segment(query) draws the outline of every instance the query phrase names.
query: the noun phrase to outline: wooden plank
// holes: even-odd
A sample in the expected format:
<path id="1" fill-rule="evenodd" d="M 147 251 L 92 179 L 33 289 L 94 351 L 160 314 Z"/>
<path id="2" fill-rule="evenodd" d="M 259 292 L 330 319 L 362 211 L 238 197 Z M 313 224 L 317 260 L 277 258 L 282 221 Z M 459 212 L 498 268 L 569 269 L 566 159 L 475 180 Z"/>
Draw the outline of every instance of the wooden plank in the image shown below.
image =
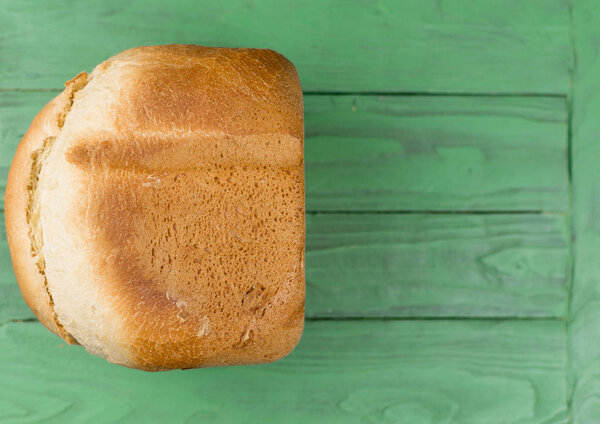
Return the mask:
<path id="1" fill-rule="evenodd" d="M 531 210 L 568 211 L 567 138 L 567 117 L 565 101 L 561 98 L 515 98 L 415 96 L 333 96 L 307 95 L 305 99 L 306 131 L 306 185 L 308 210 L 367 210 Z M 9 166 L 18 142 L 41 107 L 57 93 L 44 92 L 2 92 L 0 96 L 0 184 L 2 193 Z"/>
<path id="2" fill-rule="evenodd" d="M 295 2 L 239 0 L 224 2 L 219 0 L 166 2 L 159 0 L 96 0 L 88 1 L 64 0 L 48 2 L 36 0 L 18 1 L 0 0 L 0 88 L 57 88 L 80 71 L 89 70 L 99 62 L 120 51 L 138 45 L 175 43 L 272 48 L 286 55 L 297 65 L 305 91 L 443 92 L 494 93 L 566 93 L 571 56 L 567 0 L 506 0 L 446 1 L 430 0 L 374 3 L 366 0 L 315 0 Z"/>
<path id="3" fill-rule="evenodd" d="M 8 423 L 27 422 L 61 423 L 68 422 L 105 423 L 109 422 L 148 423 L 181 422 L 258 423 L 297 423 L 318 422 L 351 424 L 368 422 L 395 423 L 567 423 L 566 394 L 566 338 L 564 321 L 470 322 L 391 322 L 357 321 L 353 322 L 311 322 L 307 324 L 301 344 L 287 359 L 269 365 L 148 373 L 119 367 L 87 354 L 81 347 L 67 347 L 38 323 L 12 324 L 0 327 L 0 372 L 4 384 L 0 385 L 0 421 Z"/>
<path id="4" fill-rule="evenodd" d="M 307 250 L 306 259 L 307 305 L 306 313 L 309 317 L 566 317 L 569 270 L 569 248 L 566 217 L 535 215 L 474 215 L 310 214 L 307 218 Z M 0 247 L 0 321 L 33 318 L 33 314 L 23 302 L 12 271 L 5 237 L 3 217 L 0 213 L 2 221 Z"/>
<path id="5" fill-rule="evenodd" d="M 533 210 L 568 211 L 567 122 L 566 102 L 561 98 L 533 98 L 362 96 L 306 96 L 305 101 L 306 139 L 306 180 L 307 208 L 312 211 L 429 210 Z"/>
<path id="6" fill-rule="evenodd" d="M 575 49 L 578 59 L 573 78 L 572 109 L 572 140 L 574 267 L 569 326 L 570 339 L 569 344 L 571 371 L 571 399 L 573 424 L 583 424 L 598 422 L 600 415 L 600 345 L 598 337 L 600 333 L 600 252 L 600 169 L 598 162 L 600 155 L 600 48 L 598 41 L 600 34 L 600 12 L 597 2 L 592 0 L 575 0 L 573 4 L 572 13 Z"/>
<path id="7" fill-rule="evenodd" d="M 347 214 L 318 214 L 307 216 L 307 252 L 306 256 L 307 316 L 315 317 L 566 317 L 568 284 L 570 269 L 567 218 L 562 216 L 521 215 L 445 215 Z"/>

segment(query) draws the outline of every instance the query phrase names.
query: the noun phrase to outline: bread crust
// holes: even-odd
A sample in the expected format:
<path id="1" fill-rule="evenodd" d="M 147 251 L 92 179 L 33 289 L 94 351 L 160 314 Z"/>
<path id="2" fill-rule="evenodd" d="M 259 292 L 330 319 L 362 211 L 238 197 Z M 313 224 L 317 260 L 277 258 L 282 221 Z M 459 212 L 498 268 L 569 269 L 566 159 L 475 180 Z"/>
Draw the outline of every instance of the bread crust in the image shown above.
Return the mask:
<path id="1" fill-rule="evenodd" d="M 74 90 L 79 88 L 87 74 L 83 73 L 65 83 L 65 90 L 47 104 L 42 109 L 34 119 L 18 146 L 9 171 L 5 196 L 5 217 L 7 236 L 14 271 L 24 300 L 42 324 L 71 344 L 75 344 L 76 340 L 63 328 L 56 316 L 51 295 L 46 287 L 45 276 L 40 271 L 37 258 L 34 254 L 30 232 L 31 228 L 29 221 L 32 178 L 32 170 L 37 152 L 41 152 L 45 139 L 56 137 L 59 133 L 64 117 L 70 106 Z"/>
<path id="2" fill-rule="evenodd" d="M 124 52 L 98 65 L 83 84 L 67 83 L 67 89 L 42 110 L 22 140 L 10 170 L 6 196 L 7 232 L 17 279 L 27 303 L 47 327 L 69 342 L 77 341 L 90 351 L 120 365 L 147 370 L 261 363 L 275 360 L 288 354 L 301 339 L 304 317 L 304 193 L 302 92 L 294 66 L 276 51 L 252 49 L 221 49 L 196 46 L 171 45 L 135 48 Z M 41 275 L 32 249 L 26 213 L 34 154 L 50 136 L 54 142 L 45 159 L 39 175 L 40 217 L 45 275 Z"/>

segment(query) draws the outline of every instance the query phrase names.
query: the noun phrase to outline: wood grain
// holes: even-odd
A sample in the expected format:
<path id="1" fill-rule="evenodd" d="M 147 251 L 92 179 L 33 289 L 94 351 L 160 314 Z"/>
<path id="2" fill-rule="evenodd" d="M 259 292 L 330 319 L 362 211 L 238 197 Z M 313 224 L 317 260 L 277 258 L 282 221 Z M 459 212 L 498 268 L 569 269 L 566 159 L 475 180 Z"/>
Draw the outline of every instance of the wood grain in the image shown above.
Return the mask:
<path id="1" fill-rule="evenodd" d="M 315 0 L 295 2 L 239 0 L 224 2 L 218 0 L 165 2 L 161 0 L 95 0 L 83 2 L 72 0 L 47 1 L 27 0 L 20 1 L 0 0 L 0 28 L 2 64 L 0 68 L 0 88 L 56 88 L 82 70 L 89 70 L 103 60 L 125 49 L 140 45 L 175 43 L 272 48 L 289 57 L 297 65 L 305 91 L 443 92 L 466 93 L 567 93 L 571 56 L 567 0 L 464 0 L 442 1 L 437 0 L 373 2 L 365 0 Z"/>
<path id="2" fill-rule="evenodd" d="M 572 102 L 572 127 L 573 209 L 574 253 L 575 257 L 570 318 L 571 398 L 573 424 L 597 423 L 600 416 L 600 342 L 598 336 L 600 332 L 600 219 L 600 168 L 598 164 L 600 155 L 600 46 L 597 41 L 600 36 L 600 10 L 595 0 L 578 0 L 573 2 L 574 41 L 578 59 L 574 75 Z"/>
<path id="3" fill-rule="evenodd" d="M 442 210 L 483 210 L 514 211 L 531 210 L 568 211 L 567 120 L 566 104 L 563 98 L 408 96 L 338 96 L 306 95 L 305 99 L 306 141 L 305 147 L 307 207 L 309 211 Z M 0 188 L 3 192 L 9 166 L 18 142 L 41 107 L 57 93 L 44 92 L 1 92 L 0 100 Z"/>
<path id="4" fill-rule="evenodd" d="M 63 423 L 67 422 L 110 423 L 218 422 L 223 423 L 405 423 L 507 423 L 567 423 L 565 366 L 566 362 L 565 323 L 555 321 L 469 322 L 399 321 L 309 322 L 300 345 L 287 359 L 269 365 L 147 373 L 115 366 L 88 354 L 80 347 L 68 347 L 37 323 L 10 324 L 0 327 L 0 422 L 7 424 L 28 422 Z"/>
<path id="5" fill-rule="evenodd" d="M 307 216 L 307 252 L 306 257 L 307 315 L 311 317 L 479 317 L 566 317 L 568 284 L 570 268 L 567 218 L 562 216 L 524 215 L 445 215 L 347 214 L 318 214 Z"/>
<path id="6" fill-rule="evenodd" d="M 307 305 L 306 314 L 308 318 L 339 317 L 566 317 L 569 270 L 569 248 L 566 217 L 537 215 L 471 215 L 309 214 L 307 218 L 307 248 L 306 261 Z M 0 322 L 34 317 L 22 299 L 11 268 L 4 230 L 4 220 L 1 213 L 0 248 Z"/>
<path id="7" fill-rule="evenodd" d="M 312 211 L 369 210 L 533 210 L 568 211 L 567 122 L 566 102 L 561 98 L 517 98 L 410 96 L 306 96 L 305 101 L 306 143 L 305 147 L 307 208 Z"/>

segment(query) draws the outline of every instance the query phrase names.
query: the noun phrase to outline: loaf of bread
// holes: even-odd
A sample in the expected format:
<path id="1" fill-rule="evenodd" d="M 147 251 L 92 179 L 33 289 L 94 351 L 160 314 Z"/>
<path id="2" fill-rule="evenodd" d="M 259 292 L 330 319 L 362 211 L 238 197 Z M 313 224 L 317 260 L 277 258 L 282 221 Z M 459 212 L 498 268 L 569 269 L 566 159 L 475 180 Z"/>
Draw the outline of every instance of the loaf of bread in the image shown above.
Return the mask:
<path id="1" fill-rule="evenodd" d="M 145 370 L 159 370 L 271 362 L 288 354 L 300 340 L 304 319 L 304 193 L 302 92 L 295 67 L 281 55 L 271 50 L 213 48 L 185 45 L 139 47 L 120 53 L 97 66 L 90 74 L 81 73 L 65 84 L 66 89 L 40 111 L 19 145 L 9 173 L 5 198 L 7 234 L 16 277 L 25 300 L 43 324 L 70 344 L 78 344 L 113 363 Z"/>

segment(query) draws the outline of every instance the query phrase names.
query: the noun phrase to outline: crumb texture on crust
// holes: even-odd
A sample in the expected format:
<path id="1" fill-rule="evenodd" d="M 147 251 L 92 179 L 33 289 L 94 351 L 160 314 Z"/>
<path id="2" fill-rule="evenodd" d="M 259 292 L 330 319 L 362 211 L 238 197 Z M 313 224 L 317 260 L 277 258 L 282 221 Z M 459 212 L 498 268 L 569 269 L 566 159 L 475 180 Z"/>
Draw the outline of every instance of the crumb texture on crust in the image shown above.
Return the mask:
<path id="1" fill-rule="evenodd" d="M 77 91 L 61 130 L 46 153 L 39 180 L 41 236 L 40 247 L 56 314 L 63 328 L 91 352 L 126 366 L 150 370 L 269 362 L 288 354 L 300 339 L 304 317 L 304 186 L 302 97 L 298 77 L 292 65 L 280 55 L 269 50 L 204 48 L 196 46 L 160 46 L 130 49 L 101 64 L 91 73 L 88 84 Z"/>

